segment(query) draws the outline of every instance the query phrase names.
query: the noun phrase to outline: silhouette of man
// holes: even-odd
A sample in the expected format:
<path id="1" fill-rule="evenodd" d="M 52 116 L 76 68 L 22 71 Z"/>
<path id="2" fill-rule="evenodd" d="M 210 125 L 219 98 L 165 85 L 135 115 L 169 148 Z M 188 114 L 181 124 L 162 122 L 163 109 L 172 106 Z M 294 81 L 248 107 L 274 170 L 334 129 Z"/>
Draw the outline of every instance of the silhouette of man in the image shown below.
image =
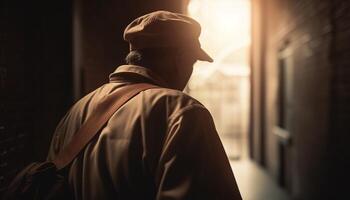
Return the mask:
<path id="1" fill-rule="evenodd" d="M 92 110 L 103 97 L 126 85 L 143 82 L 155 84 L 161 87 L 144 91 L 130 100 L 111 117 L 99 136 L 89 143 L 83 151 L 72 163 L 69 170 L 69 183 L 76 199 L 202 199 L 241 199 L 229 162 L 217 133 L 210 113 L 203 105 L 193 98 L 181 92 L 186 85 L 192 73 L 194 63 L 198 60 L 213 62 L 210 56 L 201 49 L 198 39 L 201 29 L 199 23 L 191 18 L 184 15 L 165 11 L 158 11 L 137 18 L 126 27 L 123 38 L 130 43 L 130 52 L 126 58 L 126 65 L 119 66 L 110 76 L 110 82 L 102 86 L 84 97 L 76 103 L 60 122 L 56 129 L 49 152 L 48 159 L 52 160 L 69 141 L 72 136 L 89 116 L 93 114 Z"/>

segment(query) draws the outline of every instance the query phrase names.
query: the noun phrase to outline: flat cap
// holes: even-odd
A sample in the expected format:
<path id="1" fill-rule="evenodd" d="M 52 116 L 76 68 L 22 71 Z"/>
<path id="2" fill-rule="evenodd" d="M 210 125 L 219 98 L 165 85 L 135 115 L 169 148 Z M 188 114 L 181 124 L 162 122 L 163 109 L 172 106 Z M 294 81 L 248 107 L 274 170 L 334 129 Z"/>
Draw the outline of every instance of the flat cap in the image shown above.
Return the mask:
<path id="1" fill-rule="evenodd" d="M 130 43 L 130 50 L 137 50 L 146 48 L 167 47 L 182 47 L 189 48 L 195 56 L 196 55 L 198 60 L 213 62 L 213 60 L 201 47 L 198 39 L 201 32 L 201 26 L 197 21 L 185 15 L 166 11 L 156 11 L 140 17 L 131 22 L 125 29 L 124 34 L 124 40 Z"/>

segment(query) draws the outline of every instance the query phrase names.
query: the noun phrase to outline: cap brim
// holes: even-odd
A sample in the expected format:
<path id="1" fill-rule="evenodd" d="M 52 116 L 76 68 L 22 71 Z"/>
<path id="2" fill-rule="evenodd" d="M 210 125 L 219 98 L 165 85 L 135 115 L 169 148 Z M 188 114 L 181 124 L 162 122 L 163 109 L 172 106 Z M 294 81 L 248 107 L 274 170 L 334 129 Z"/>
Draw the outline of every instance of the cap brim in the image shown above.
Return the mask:
<path id="1" fill-rule="evenodd" d="M 213 62 L 213 59 L 201 48 L 199 48 L 198 52 L 197 59 L 203 61 Z"/>

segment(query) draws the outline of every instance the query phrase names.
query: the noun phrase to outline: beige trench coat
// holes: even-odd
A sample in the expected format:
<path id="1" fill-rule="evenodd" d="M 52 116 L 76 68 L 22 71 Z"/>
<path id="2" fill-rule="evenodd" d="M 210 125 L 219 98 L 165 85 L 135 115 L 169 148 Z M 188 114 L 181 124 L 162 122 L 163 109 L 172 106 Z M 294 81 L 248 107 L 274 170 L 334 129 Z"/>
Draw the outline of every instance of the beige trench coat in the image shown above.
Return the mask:
<path id="1" fill-rule="evenodd" d="M 219 199 L 232 200 L 241 199 L 230 165 L 215 128 L 211 115 L 203 105 L 193 98 L 180 91 L 163 88 L 145 90 L 128 102 L 113 115 L 101 132 L 72 163 L 69 172 L 69 181 L 76 199 L 92 199 L 96 200 L 109 199 L 156 199 L 160 200 L 169 199 Z M 159 78 L 149 70 L 139 66 L 123 65 L 110 75 L 110 82 L 104 85 L 87 95 L 77 102 L 63 118 L 57 127 L 53 137 L 48 156 L 49 161 L 69 142 L 72 136 L 86 119 L 90 116 L 97 102 L 106 95 L 125 85 L 140 82 L 147 82 L 166 87 L 166 83 Z"/>

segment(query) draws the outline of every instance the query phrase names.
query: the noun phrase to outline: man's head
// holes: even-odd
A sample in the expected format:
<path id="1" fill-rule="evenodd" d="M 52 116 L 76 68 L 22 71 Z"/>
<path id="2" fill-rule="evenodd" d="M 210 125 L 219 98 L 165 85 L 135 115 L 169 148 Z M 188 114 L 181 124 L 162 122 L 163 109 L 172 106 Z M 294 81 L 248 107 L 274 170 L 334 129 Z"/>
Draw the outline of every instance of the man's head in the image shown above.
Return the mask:
<path id="1" fill-rule="evenodd" d="M 193 69 L 193 64 L 198 60 L 202 60 L 212 62 L 212 58 L 203 50 L 201 48 L 198 38 L 201 32 L 201 28 L 198 22 L 191 18 L 181 14 L 164 11 L 157 11 L 140 17 L 136 19 L 127 26 L 124 32 L 124 40 L 128 41 L 130 45 L 130 52 L 126 58 L 127 64 L 131 64 L 143 66 L 151 69 L 163 78 L 169 85 L 171 87 L 175 89 L 183 90 L 189 79 Z"/>

